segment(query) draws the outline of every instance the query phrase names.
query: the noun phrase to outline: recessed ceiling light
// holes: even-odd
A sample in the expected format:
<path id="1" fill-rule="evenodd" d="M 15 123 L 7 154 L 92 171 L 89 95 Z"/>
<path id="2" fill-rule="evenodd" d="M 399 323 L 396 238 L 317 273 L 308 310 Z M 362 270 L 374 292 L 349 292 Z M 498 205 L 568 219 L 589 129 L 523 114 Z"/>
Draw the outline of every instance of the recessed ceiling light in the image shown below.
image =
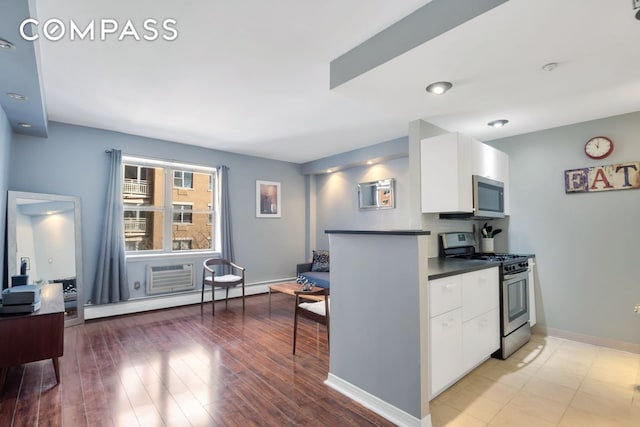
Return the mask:
<path id="1" fill-rule="evenodd" d="M 542 69 L 549 72 L 555 70 L 553 69 L 557 68 L 558 64 L 554 62 L 550 62 L 552 63 L 548 63 L 542 66 Z"/>
<path id="2" fill-rule="evenodd" d="M 452 88 L 452 83 L 444 81 L 440 82 L 437 82 L 430 84 L 426 87 L 426 91 L 433 94 L 437 95 L 441 95 L 443 94 L 451 88 Z"/>
<path id="3" fill-rule="evenodd" d="M 492 127 L 497 128 L 501 127 L 507 124 L 510 121 L 503 119 L 499 119 L 501 120 L 495 120 L 488 123 L 487 124 Z"/>
<path id="4" fill-rule="evenodd" d="M 19 126 L 23 128 L 31 128 L 32 126 L 32 124 L 23 122 L 19 123 L 18 122 L 18 126 Z"/>
<path id="5" fill-rule="evenodd" d="M 16 93 L 7 93 L 7 97 L 8 96 L 13 99 L 18 100 L 26 100 L 27 98 L 26 96 Z"/>
<path id="6" fill-rule="evenodd" d="M 4 50 L 8 50 L 15 49 L 15 46 L 10 42 L 4 39 L 1 39 L 0 37 L 0 49 Z"/>
<path id="7" fill-rule="evenodd" d="M 333 169 L 327 169 L 326 172 L 328 173 L 332 173 L 333 171 Z"/>
<path id="8" fill-rule="evenodd" d="M 371 160 L 370 160 L 365 163 L 368 165 L 372 165 L 374 162 Z"/>

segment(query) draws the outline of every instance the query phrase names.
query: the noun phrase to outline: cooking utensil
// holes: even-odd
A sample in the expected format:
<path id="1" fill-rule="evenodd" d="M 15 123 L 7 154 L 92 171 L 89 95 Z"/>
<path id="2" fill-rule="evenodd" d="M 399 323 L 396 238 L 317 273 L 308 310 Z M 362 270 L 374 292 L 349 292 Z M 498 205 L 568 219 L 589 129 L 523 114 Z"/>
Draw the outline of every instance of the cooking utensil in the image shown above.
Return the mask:
<path id="1" fill-rule="evenodd" d="M 491 235 L 492 238 L 496 236 L 498 234 L 502 232 L 502 229 L 497 229 L 493 231 Z"/>

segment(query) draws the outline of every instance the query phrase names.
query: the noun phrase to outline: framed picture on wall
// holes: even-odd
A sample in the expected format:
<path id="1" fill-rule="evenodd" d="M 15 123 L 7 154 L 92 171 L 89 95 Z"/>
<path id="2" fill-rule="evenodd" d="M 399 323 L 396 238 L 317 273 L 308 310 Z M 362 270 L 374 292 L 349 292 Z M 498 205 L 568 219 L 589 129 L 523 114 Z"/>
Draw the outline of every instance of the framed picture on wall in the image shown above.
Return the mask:
<path id="1" fill-rule="evenodd" d="M 256 183 L 256 217 L 261 218 L 280 218 L 282 210 L 281 197 L 281 186 L 280 182 L 265 181 L 257 180 Z"/>

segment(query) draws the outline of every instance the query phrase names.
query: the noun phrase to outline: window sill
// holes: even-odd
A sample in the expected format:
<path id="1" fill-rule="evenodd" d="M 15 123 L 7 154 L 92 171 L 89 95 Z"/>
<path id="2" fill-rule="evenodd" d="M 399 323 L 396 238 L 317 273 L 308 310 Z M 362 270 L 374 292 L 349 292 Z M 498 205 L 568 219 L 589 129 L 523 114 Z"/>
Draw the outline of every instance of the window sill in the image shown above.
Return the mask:
<path id="1" fill-rule="evenodd" d="M 218 257 L 220 257 L 220 252 L 212 251 L 192 251 L 186 252 L 178 252 L 168 253 L 164 252 L 160 253 L 132 254 L 133 255 L 126 254 L 126 261 L 142 261 L 147 260 L 168 259 L 191 258 Z"/>

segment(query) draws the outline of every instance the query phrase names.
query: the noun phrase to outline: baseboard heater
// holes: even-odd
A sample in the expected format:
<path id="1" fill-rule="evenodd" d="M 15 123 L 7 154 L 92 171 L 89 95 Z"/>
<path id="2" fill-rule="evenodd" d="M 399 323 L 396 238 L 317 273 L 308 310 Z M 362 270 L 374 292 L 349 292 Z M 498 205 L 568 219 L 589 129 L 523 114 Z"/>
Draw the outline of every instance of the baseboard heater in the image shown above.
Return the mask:
<path id="1" fill-rule="evenodd" d="M 190 290 L 195 289 L 195 270 L 193 262 L 188 264 L 182 264 L 159 266 L 147 266 L 147 294 L 151 295 L 156 294 Z"/>

